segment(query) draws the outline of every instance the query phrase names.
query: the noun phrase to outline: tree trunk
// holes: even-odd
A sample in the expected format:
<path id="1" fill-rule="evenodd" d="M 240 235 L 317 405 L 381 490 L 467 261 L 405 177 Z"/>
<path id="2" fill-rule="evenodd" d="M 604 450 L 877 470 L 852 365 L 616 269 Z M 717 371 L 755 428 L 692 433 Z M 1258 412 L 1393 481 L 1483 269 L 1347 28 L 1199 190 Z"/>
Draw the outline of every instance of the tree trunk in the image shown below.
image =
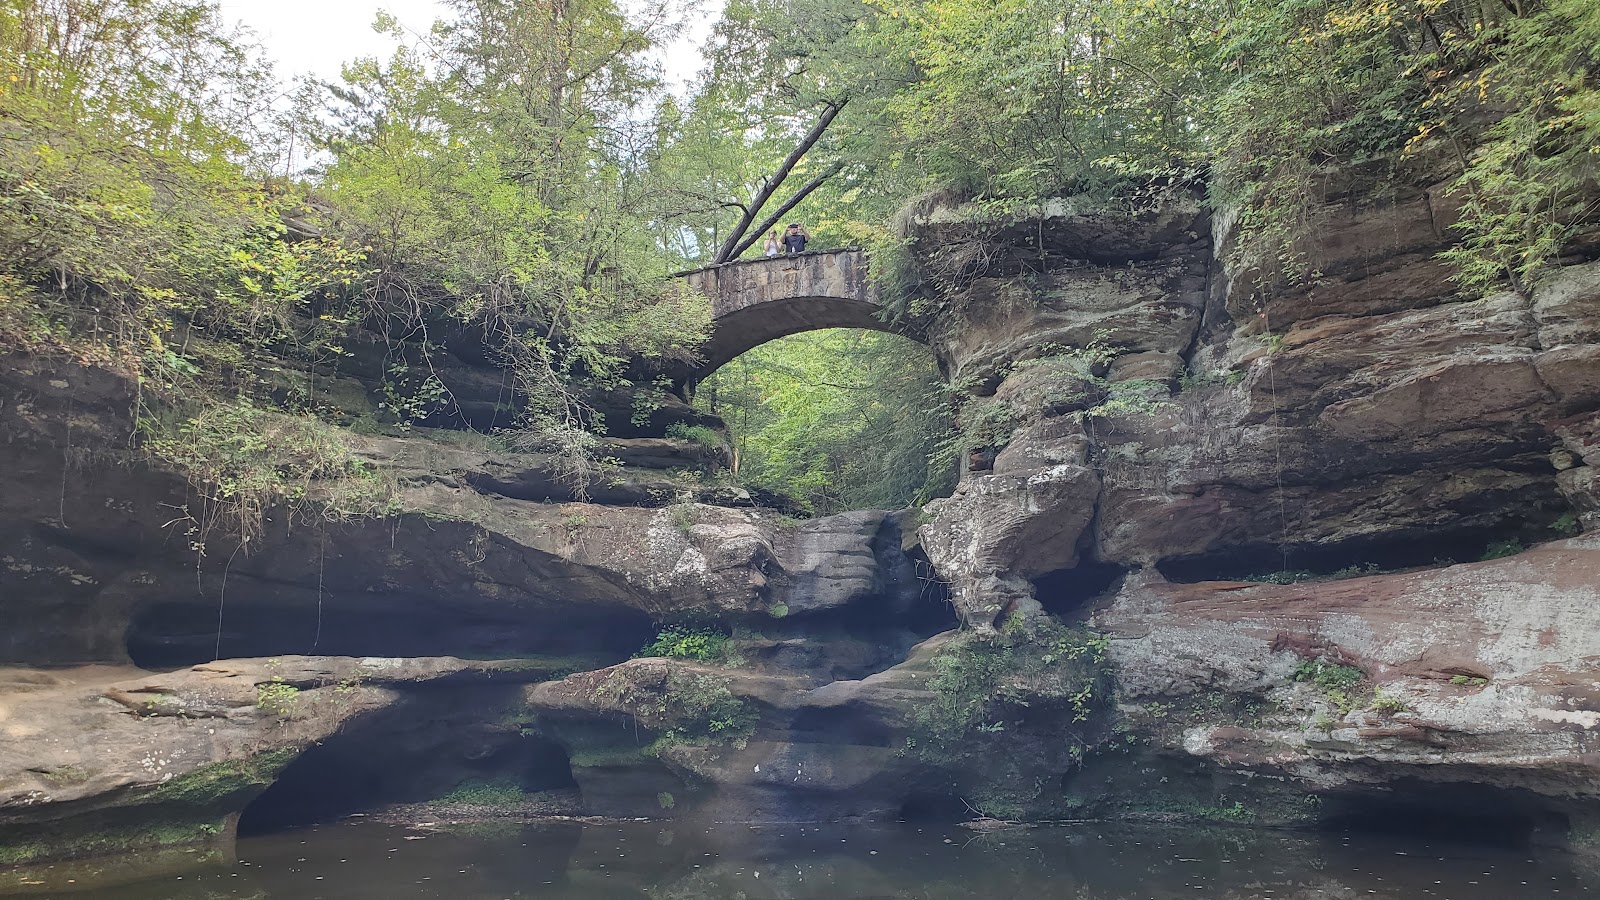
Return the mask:
<path id="1" fill-rule="evenodd" d="M 842 169 L 843 163 L 835 162 L 801 188 L 788 200 L 766 219 L 751 231 L 749 236 L 738 244 L 728 256 L 729 260 L 736 259 L 759 240 L 768 229 L 772 228 L 792 209 L 824 182 Z"/>
<path id="2" fill-rule="evenodd" d="M 734 259 L 758 238 L 741 244 L 742 240 L 762 208 L 777 191 L 800 160 L 821 138 L 848 100 L 829 103 L 818 120 L 770 178 L 766 179 L 749 204 L 741 218 L 713 259 L 713 264 L 720 264 Z M 792 204 L 768 221 L 774 221 L 790 208 Z M 813 183 L 805 193 L 816 188 Z"/>

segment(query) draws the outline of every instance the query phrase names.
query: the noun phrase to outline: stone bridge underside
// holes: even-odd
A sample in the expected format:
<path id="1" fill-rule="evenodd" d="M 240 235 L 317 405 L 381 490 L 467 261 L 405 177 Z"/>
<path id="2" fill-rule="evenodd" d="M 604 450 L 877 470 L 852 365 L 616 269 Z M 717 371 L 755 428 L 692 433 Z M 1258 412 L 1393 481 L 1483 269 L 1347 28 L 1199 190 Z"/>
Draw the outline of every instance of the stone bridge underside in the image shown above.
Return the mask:
<path id="1" fill-rule="evenodd" d="M 713 332 L 704 349 L 705 363 L 690 380 L 699 381 L 744 352 L 769 341 L 797 333 L 828 328 L 849 327 L 903 333 L 878 319 L 879 298 L 867 279 L 867 252 L 847 249 L 737 262 L 686 273 L 688 283 L 711 299 L 713 307 Z"/>

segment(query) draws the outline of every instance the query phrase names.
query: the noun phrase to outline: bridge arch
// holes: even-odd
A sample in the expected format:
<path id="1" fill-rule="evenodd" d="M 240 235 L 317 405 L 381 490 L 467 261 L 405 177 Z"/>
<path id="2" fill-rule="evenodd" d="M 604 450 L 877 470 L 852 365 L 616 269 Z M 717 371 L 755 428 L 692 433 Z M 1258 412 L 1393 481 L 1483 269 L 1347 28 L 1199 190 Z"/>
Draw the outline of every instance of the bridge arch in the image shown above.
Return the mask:
<path id="1" fill-rule="evenodd" d="M 705 361 L 695 372 L 690 382 L 700 381 L 741 354 L 771 340 L 808 331 L 845 327 L 897 333 L 926 344 L 925 338 L 881 321 L 877 316 L 883 305 L 867 277 L 867 253 L 859 249 L 840 249 L 736 262 L 685 273 L 688 284 L 707 296 L 712 302 L 712 333 L 703 350 Z"/>

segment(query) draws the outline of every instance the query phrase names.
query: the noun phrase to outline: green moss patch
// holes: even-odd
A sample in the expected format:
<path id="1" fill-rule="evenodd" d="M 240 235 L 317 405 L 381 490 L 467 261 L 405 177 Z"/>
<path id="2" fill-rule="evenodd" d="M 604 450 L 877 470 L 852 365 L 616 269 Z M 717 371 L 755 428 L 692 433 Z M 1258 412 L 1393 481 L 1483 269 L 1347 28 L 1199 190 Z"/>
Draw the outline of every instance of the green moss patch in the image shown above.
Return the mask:
<path id="1" fill-rule="evenodd" d="M 149 790 L 145 797 L 149 802 L 178 804 L 200 808 L 215 807 L 236 796 L 269 785 L 277 776 L 300 752 L 297 748 L 283 748 L 240 760 L 231 760 L 202 767 L 185 775 L 176 777 Z"/>

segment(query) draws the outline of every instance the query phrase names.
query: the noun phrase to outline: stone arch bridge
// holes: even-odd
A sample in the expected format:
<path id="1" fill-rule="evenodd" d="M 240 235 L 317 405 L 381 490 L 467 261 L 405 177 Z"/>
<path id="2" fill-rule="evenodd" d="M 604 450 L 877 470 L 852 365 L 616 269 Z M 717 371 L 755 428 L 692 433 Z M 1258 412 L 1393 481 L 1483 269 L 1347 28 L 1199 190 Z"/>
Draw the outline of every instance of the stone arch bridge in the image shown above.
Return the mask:
<path id="1" fill-rule="evenodd" d="M 692 386 L 741 354 L 771 340 L 811 330 L 848 327 L 896 333 L 925 342 L 921 336 L 893 326 L 877 318 L 882 307 L 877 292 L 867 279 L 867 252 L 860 249 L 840 249 L 733 262 L 684 273 L 687 283 L 712 301 L 712 334 L 704 348 L 705 362 L 687 379 Z"/>

